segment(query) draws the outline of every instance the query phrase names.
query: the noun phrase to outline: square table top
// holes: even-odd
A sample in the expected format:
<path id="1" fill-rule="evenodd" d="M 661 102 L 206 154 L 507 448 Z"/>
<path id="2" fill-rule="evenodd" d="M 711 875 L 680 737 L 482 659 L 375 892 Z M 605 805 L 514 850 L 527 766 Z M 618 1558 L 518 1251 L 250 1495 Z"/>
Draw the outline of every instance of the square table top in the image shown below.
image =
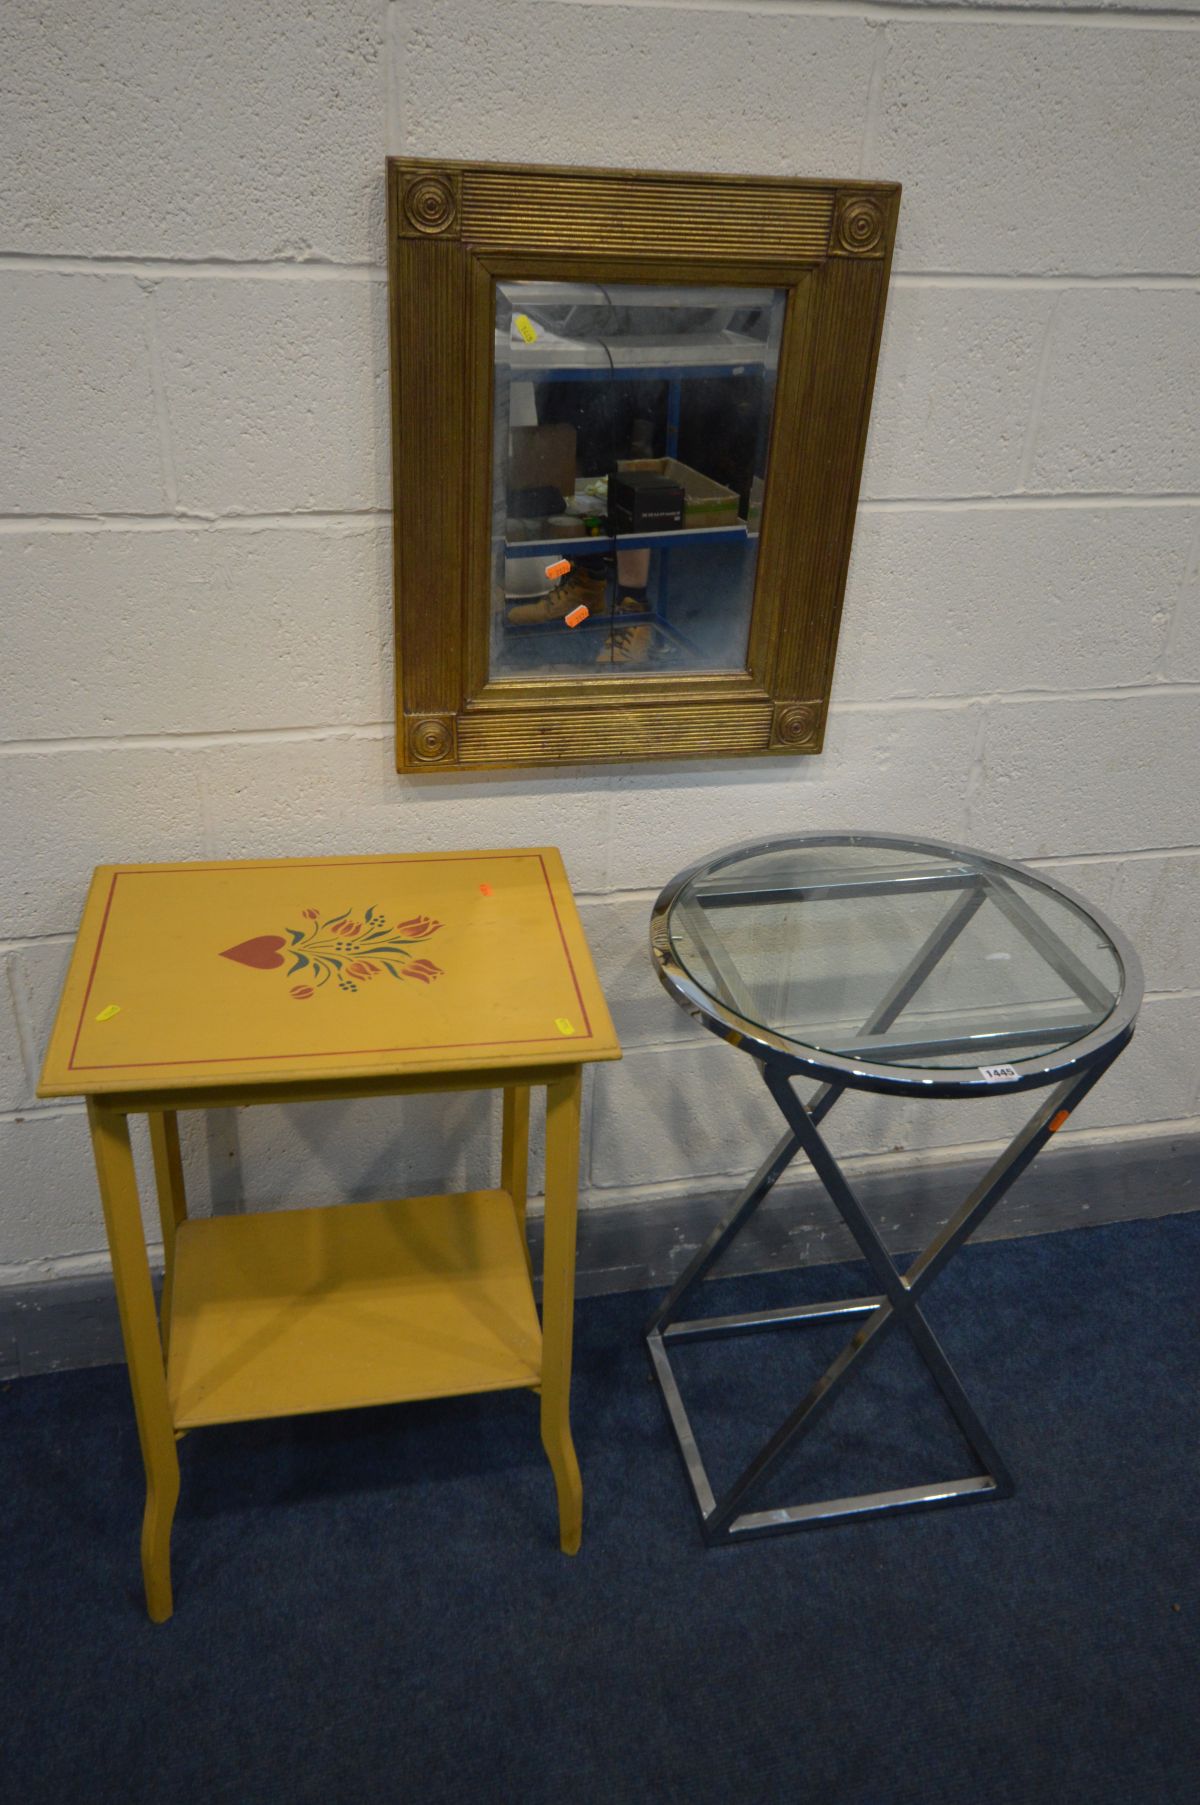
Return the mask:
<path id="1" fill-rule="evenodd" d="M 97 867 L 93 878 L 37 1093 L 42 1096 L 169 1090 L 570 1064 L 620 1058 L 620 1050 L 559 853 L 551 847 L 490 851 Z"/>

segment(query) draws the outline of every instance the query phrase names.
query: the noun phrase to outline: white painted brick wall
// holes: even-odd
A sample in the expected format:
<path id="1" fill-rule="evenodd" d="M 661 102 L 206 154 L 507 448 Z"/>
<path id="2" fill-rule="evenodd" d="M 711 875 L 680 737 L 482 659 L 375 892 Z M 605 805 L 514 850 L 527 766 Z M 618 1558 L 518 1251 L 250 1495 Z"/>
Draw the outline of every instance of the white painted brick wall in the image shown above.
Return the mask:
<path id="1" fill-rule="evenodd" d="M 1200 294 L 1194 286 L 1188 290 L 1140 292 L 1136 289 L 1074 291 L 1059 296 L 1049 347 L 1049 377 L 1033 436 L 1029 487 L 1034 490 L 1196 494 L 1200 484 Z M 1200 219 L 1192 209 L 1191 247 L 1193 258 L 1200 258 Z M 1193 118 L 1200 113 L 1200 61 L 1193 82 Z"/>
<path id="2" fill-rule="evenodd" d="M 1200 37 L 1177 30 L 1054 28 L 1011 21 L 924 22 L 915 7 L 909 17 L 882 26 L 886 44 L 881 109 L 872 142 L 872 167 L 900 170 L 907 189 L 898 262 L 903 269 L 1107 274 L 1195 270 L 1194 199 L 1200 185 L 1200 140 L 1193 121 L 1200 78 Z"/>
<path id="3" fill-rule="evenodd" d="M 7 266 L 0 290 L 0 358 L 4 372 L 4 431 L 0 438 L 0 514 L 162 513 L 166 490 L 156 421 L 145 293 L 131 277 L 33 272 Z"/>
<path id="4" fill-rule="evenodd" d="M 377 260 L 383 243 L 378 159 L 385 118 L 382 50 L 386 8 L 379 0 L 265 0 L 255 5 L 163 6 L 160 0 L 94 0 L 85 6 L 11 0 L 4 8 L 4 53 L 0 65 L 0 105 L 14 149 L 0 164 L 0 198 L 8 250 L 69 256 L 249 260 L 312 257 L 354 262 Z"/>
<path id="5" fill-rule="evenodd" d="M 1195 682 L 1200 679 L 1200 523 L 1192 547 L 1182 593 L 1173 614 L 1164 661 L 1164 674 L 1172 680 L 1182 682 Z"/>
<path id="6" fill-rule="evenodd" d="M 30 1102 L 29 1060 L 18 1012 L 17 990 L 23 979 L 21 963 L 15 953 L 11 952 L 0 958 L 0 1109 Z"/>
<path id="7" fill-rule="evenodd" d="M 392 7 L 392 151 L 416 155 L 456 154 L 480 158 L 779 174 L 858 169 L 876 34 L 851 8 L 844 17 L 796 17 L 790 7 L 679 7 L 667 5 L 507 0 L 501 21 L 489 0 L 403 0 Z"/>
<path id="8" fill-rule="evenodd" d="M 383 584 L 391 543 L 380 521 L 346 521 L 326 531 L 238 526 L 218 532 L 172 525 L 153 531 L 106 530 L 15 532 L 0 534 L 0 593 L 23 598 L 21 607 L 10 611 L 5 660 L 0 675 L 0 705 L 10 737 L 25 741 L 177 733 L 182 716 L 192 732 L 237 731 L 254 721 L 261 730 L 332 721 L 381 721 L 392 708 L 386 675 L 391 656 L 391 613 Z"/>
<path id="9" fill-rule="evenodd" d="M 1097 688 L 1149 684 L 1162 672 L 1168 633 L 1181 596 L 1196 524 L 1188 510 L 1177 508 L 1034 508 L 1012 505 L 986 510 L 864 512 L 858 522 L 836 676 L 838 699 L 856 701 Z M 1099 595 L 1111 598 L 1101 631 L 1096 616 Z"/>
<path id="10" fill-rule="evenodd" d="M 664 765 L 634 768 L 613 778 L 609 884 L 652 887 L 708 849 L 769 833 L 867 826 L 878 828 L 903 820 L 906 830 L 949 838 L 962 837 L 966 829 L 969 786 L 983 717 L 979 705 L 952 704 L 940 708 L 862 709 L 842 708 L 832 715 L 822 758 L 754 764 L 736 760 L 682 767 Z"/>
<path id="11" fill-rule="evenodd" d="M 166 405 L 180 505 L 187 511 L 222 515 L 380 508 L 390 500 L 387 457 L 388 409 L 386 286 L 383 280 L 228 280 L 163 283 L 158 308 Z"/>
<path id="12" fill-rule="evenodd" d="M 1047 867 L 1049 876 L 1070 886 L 1120 923 L 1139 950 L 1148 991 L 1157 993 L 1200 992 L 1200 854 L 1188 853 L 1174 856 L 1149 855 L 1116 859 L 1107 857 L 1078 861 L 1054 859 Z"/>
<path id="13" fill-rule="evenodd" d="M 1200 737 L 1195 693 L 1171 688 L 1154 692 L 988 705 L 980 761 L 981 780 L 968 809 L 968 832 L 979 844 L 1018 847 L 1029 856 L 1047 856 L 1066 849 L 1084 852 L 1110 851 L 1115 840 L 1129 849 L 1200 843 Z"/>
<path id="14" fill-rule="evenodd" d="M 504 774 L 473 776 L 447 784 L 431 777 L 403 783 L 396 775 L 391 726 L 354 735 L 344 733 L 306 739 L 281 738 L 253 744 L 227 740 L 193 752 L 198 781 L 203 785 L 208 836 L 231 856 L 297 856 L 354 851 L 427 851 L 461 846 L 555 844 L 561 849 L 574 888 L 591 893 L 605 886 L 610 780 L 570 769 L 526 780 Z"/>
<path id="15" fill-rule="evenodd" d="M 1006 284 L 977 288 L 910 286 L 900 280 L 889 299 L 878 373 L 873 426 L 864 467 L 862 492 L 865 497 L 1010 496 L 1019 486 L 1024 448 L 1043 347 L 1057 297 L 1044 291 Z"/>
<path id="16" fill-rule="evenodd" d="M 7 980 L 2 1040 L 0 1114 L 28 1109 L 34 1103 L 37 1080 L 48 1043 L 71 952 L 70 936 L 43 938 L 26 942 L 6 955 Z"/>
<path id="17" fill-rule="evenodd" d="M 554 842 L 562 846 L 628 1057 L 587 1082 L 584 1173 L 588 1205 L 730 1183 L 754 1165 L 775 1123 L 749 1063 L 705 1035 L 660 992 L 645 955 L 648 908 L 660 883 L 704 849 L 780 828 L 859 825 L 930 832 L 1041 860 L 1123 923 L 1143 952 L 1150 998 L 1133 1047 L 1067 1133 L 1141 1131 L 1200 1121 L 1200 231 L 1200 0 L 1025 0 L 931 8 L 921 0 L 393 0 L 279 0 L 188 9 L 135 0 L 72 8 L 12 0 L 0 63 L 0 345 L 6 410 L 0 442 L 0 828 L 0 1267 L 47 1273 L 99 1253 L 104 1241 L 81 1109 L 36 1103 L 33 1088 L 92 864 L 106 861 Z M 383 156 L 384 152 L 899 178 L 906 191 L 828 742 L 822 758 L 401 780 L 392 769 Z M 198 1209 L 305 1203 L 485 1181 L 497 1151 L 494 1104 L 451 1096 L 434 1103 L 231 1111 L 185 1121 L 185 1160 Z M 830 1125 L 844 1151 L 890 1153 L 984 1143 L 1008 1131 L 1012 1104 L 930 1109 L 861 1097 Z"/>

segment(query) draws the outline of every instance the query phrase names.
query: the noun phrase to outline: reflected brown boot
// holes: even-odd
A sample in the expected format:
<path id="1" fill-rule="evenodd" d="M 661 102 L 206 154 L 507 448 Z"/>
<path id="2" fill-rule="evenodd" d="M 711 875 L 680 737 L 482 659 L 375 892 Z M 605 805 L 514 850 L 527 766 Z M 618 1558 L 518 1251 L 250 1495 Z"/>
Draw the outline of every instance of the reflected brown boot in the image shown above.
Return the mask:
<path id="1" fill-rule="evenodd" d="M 561 620 L 579 606 L 585 606 L 590 613 L 603 612 L 606 584 L 605 576 L 576 566 L 555 588 L 533 601 L 509 606 L 506 619 L 510 625 L 542 624 Z"/>
<path id="2" fill-rule="evenodd" d="M 647 663 L 660 654 L 662 647 L 662 637 L 645 617 L 651 612 L 648 600 L 631 595 L 623 595 L 615 605 L 614 622 L 597 656 L 596 662 L 627 666 Z"/>
<path id="3" fill-rule="evenodd" d="M 634 624 L 613 627 L 610 637 L 610 647 L 604 658 L 615 665 L 643 665 L 658 658 L 661 650 L 661 641 L 649 623 Z"/>

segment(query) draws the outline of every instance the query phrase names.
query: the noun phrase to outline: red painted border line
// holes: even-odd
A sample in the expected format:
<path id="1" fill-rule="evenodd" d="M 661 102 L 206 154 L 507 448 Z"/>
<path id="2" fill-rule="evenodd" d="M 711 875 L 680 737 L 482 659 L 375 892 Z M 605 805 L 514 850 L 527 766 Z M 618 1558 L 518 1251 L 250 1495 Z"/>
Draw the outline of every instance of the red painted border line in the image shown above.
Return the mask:
<path id="1" fill-rule="evenodd" d="M 569 1036 L 563 1038 L 592 1038 L 592 1032 L 590 1022 L 573 963 L 571 959 L 549 876 L 542 857 L 538 854 L 538 861 L 541 866 L 554 918 L 585 1026 L 585 1035 L 581 1037 Z"/>
<path id="2" fill-rule="evenodd" d="M 75 1069 L 75 1056 L 92 992 L 96 971 L 114 897 L 117 882 L 120 872 L 114 872 L 111 882 L 89 974 L 87 986 L 82 1004 L 68 1064 L 68 1070 Z"/>
<path id="3" fill-rule="evenodd" d="M 170 1061 L 121 1062 L 113 1065 L 87 1065 L 76 1068 L 81 1071 L 120 1071 L 231 1063 L 248 1064 L 278 1060 L 302 1061 L 325 1058 L 346 1058 L 403 1052 L 435 1052 L 476 1048 L 523 1046 L 538 1046 L 549 1047 L 570 1045 L 572 1041 L 594 1038 L 588 1035 L 546 1037 L 542 1036 L 523 1039 L 432 1044 L 418 1043 L 391 1047 L 345 1048 L 296 1052 L 250 1054 L 174 1060 Z M 338 1076 L 338 1072 L 325 1068 L 330 1077 Z"/>

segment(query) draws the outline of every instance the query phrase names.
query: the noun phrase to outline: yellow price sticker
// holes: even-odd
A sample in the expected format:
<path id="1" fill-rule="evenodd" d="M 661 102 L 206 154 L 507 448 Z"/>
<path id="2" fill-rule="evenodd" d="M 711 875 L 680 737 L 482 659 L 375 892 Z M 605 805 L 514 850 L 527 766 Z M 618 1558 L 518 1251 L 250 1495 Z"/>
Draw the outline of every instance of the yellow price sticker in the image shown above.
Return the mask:
<path id="1" fill-rule="evenodd" d="M 110 1003 L 97 1014 L 95 1018 L 96 1022 L 104 1022 L 116 1016 L 120 1011 L 120 1006 L 114 1003 Z"/>
<path id="2" fill-rule="evenodd" d="M 574 1030 L 572 1022 L 568 1018 L 562 1017 L 556 1018 L 556 1026 L 561 1034 L 570 1036 L 574 1034 Z"/>
<path id="3" fill-rule="evenodd" d="M 514 314 L 513 323 L 519 335 L 526 344 L 533 344 L 537 338 L 537 329 L 525 314 L 521 313 Z"/>

